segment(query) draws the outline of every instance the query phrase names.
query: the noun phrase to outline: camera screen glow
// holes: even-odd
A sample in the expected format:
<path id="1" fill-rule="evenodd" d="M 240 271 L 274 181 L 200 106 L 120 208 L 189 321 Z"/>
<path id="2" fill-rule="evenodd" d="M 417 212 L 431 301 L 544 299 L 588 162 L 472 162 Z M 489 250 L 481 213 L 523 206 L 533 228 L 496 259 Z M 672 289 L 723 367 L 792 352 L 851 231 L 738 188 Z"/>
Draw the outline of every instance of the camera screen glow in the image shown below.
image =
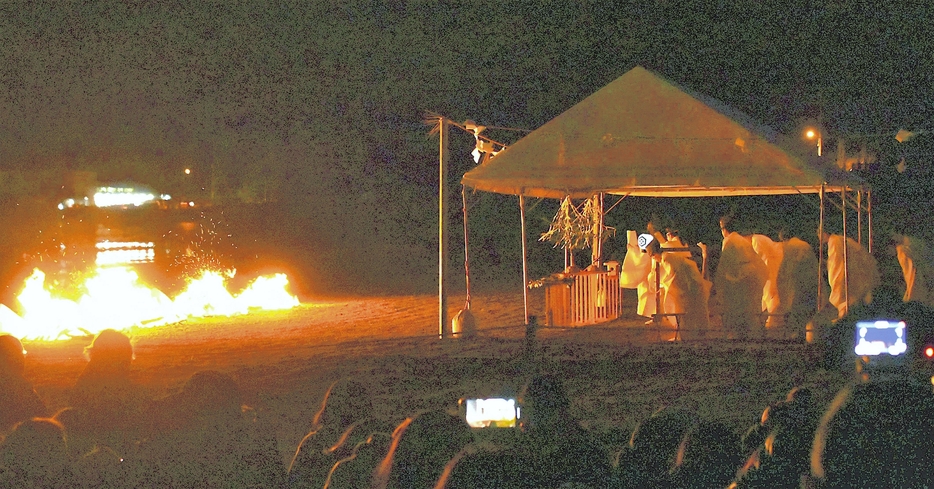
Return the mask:
<path id="1" fill-rule="evenodd" d="M 496 427 L 516 427 L 517 409 L 515 399 L 493 398 L 486 399 L 466 399 L 466 413 L 465 417 L 468 425 L 475 428 Z"/>
<path id="2" fill-rule="evenodd" d="M 908 348 L 905 339 L 906 324 L 902 321 L 894 321 L 881 320 L 877 321 L 865 321 L 857 322 L 854 352 L 861 356 L 876 356 L 885 354 L 896 356 L 904 354 Z"/>

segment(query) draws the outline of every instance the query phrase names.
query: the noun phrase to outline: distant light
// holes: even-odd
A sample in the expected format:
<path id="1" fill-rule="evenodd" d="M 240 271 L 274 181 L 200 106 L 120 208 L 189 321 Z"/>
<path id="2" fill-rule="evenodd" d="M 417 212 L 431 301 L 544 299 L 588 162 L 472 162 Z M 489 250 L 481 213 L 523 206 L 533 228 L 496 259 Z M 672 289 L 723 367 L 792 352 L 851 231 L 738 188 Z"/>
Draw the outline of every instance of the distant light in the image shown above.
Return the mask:
<path id="1" fill-rule="evenodd" d="M 925 349 L 925 355 L 927 358 L 931 358 L 934 357 L 934 347 L 933 347 L 930 346 Z"/>
<path id="2" fill-rule="evenodd" d="M 816 130 L 812 128 L 806 129 L 804 134 L 806 138 L 811 140 L 816 139 L 817 143 L 817 155 L 820 156 L 822 155 L 822 137 L 820 133 Z"/>
<path id="3" fill-rule="evenodd" d="M 130 206 L 128 205 L 137 206 L 155 200 L 155 196 L 151 193 L 137 192 L 132 188 L 110 187 L 100 187 L 93 197 L 94 203 L 97 207 Z"/>
<path id="4" fill-rule="evenodd" d="M 153 263 L 155 258 L 154 242 L 115 242 L 105 241 L 96 243 L 97 252 L 96 263 L 99 266 L 116 265 L 124 265 L 136 263 Z"/>
<path id="5" fill-rule="evenodd" d="M 196 204 L 192 201 L 189 201 L 188 204 L 189 207 L 194 207 L 195 205 Z"/>
<path id="6" fill-rule="evenodd" d="M 191 169 L 189 168 L 185 168 L 184 171 L 185 174 L 187 175 L 191 173 Z"/>
<path id="7" fill-rule="evenodd" d="M 171 196 L 168 194 L 161 194 L 160 197 L 161 200 L 171 200 Z"/>

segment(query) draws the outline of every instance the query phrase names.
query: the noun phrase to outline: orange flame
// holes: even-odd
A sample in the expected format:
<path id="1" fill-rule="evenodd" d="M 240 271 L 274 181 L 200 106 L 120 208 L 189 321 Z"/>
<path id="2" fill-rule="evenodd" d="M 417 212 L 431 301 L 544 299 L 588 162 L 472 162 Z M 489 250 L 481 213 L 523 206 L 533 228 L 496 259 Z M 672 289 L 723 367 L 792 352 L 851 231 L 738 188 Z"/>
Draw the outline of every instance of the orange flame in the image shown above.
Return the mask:
<path id="1" fill-rule="evenodd" d="M 257 277 L 243 292 L 235 296 L 227 290 L 223 274 L 207 270 L 198 278 L 190 281 L 184 291 L 173 300 L 157 289 L 142 283 L 134 269 L 119 267 L 98 267 L 93 275 L 82 283 L 83 294 L 76 300 L 66 299 L 45 285 L 45 273 L 36 268 L 26 282 L 17 299 L 23 313 L 19 316 L 7 306 L 0 304 L 0 330 L 23 339 L 54 339 L 93 334 L 108 328 L 121 330 L 133 327 L 150 327 L 175 323 L 189 318 L 246 314 L 252 309 L 274 310 L 291 308 L 299 305 L 298 299 L 287 291 L 288 281 L 284 274 Z"/>

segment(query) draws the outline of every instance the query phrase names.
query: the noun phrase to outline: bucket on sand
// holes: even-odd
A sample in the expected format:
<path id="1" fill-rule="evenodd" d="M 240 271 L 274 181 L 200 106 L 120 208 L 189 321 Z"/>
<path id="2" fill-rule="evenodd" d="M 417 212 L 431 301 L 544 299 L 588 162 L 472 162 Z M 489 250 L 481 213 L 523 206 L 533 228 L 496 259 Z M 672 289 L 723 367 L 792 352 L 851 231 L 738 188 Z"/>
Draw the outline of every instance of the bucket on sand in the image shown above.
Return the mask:
<path id="1" fill-rule="evenodd" d="M 453 338 L 470 338 L 476 336 L 476 321 L 469 309 L 462 309 L 456 314 L 452 320 L 451 330 Z"/>

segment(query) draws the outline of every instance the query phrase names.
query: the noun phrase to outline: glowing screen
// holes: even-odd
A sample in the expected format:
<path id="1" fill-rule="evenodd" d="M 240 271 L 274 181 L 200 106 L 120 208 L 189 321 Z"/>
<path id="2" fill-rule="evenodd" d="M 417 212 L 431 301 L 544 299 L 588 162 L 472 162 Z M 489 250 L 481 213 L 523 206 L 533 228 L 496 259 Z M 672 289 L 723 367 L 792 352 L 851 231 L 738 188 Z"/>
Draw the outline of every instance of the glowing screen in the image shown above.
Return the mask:
<path id="1" fill-rule="evenodd" d="M 471 427 L 482 428 L 491 426 L 498 427 L 515 427 L 517 419 L 516 399 L 492 398 L 486 399 L 466 399 L 466 421 Z"/>
<path id="2" fill-rule="evenodd" d="M 875 321 L 859 321 L 856 325 L 856 333 L 854 347 L 854 352 L 861 356 L 875 356 L 885 354 L 895 356 L 904 354 L 907 349 L 905 334 L 906 326 L 903 321 L 877 320 Z"/>

